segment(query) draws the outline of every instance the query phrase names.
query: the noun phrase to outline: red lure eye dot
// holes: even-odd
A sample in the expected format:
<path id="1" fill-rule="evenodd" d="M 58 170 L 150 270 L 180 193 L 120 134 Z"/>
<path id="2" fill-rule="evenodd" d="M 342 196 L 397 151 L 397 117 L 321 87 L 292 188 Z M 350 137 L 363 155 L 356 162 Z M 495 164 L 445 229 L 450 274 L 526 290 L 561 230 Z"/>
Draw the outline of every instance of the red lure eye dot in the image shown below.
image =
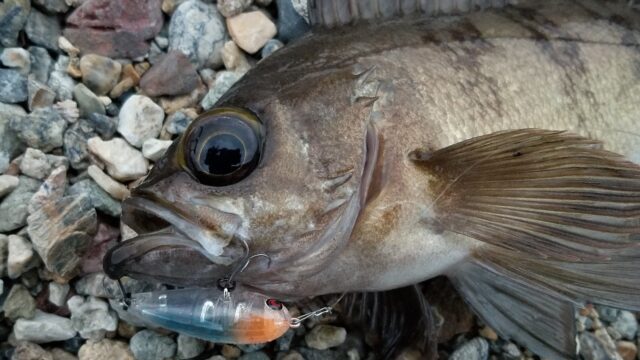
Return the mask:
<path id="1" fill-rule="evenodd" d="M 275 299 L 267 299 L 266 301 L 266 305 L 270 307 L 273 310 L 282 310 L 283 306 L 283 304 L 277 300 Z"/>

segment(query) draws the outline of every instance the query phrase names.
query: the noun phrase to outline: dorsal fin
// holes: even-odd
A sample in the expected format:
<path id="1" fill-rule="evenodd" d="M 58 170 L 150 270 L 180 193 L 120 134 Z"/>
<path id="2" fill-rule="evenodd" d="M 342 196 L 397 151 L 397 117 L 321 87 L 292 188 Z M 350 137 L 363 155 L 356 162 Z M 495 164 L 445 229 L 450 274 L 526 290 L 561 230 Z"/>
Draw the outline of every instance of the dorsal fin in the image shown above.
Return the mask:
<path id="1" fill-rule="evenodd" d="M 309 0 L 309 17 L 311 24 L 330 28 L 353 23 L 364 20 L 390 19 L 396 17 L 418 14 L 423 14 L 427 16 L 459 14 L 489 8 L 499 8 L 517 2 L 513 0 Z"/>

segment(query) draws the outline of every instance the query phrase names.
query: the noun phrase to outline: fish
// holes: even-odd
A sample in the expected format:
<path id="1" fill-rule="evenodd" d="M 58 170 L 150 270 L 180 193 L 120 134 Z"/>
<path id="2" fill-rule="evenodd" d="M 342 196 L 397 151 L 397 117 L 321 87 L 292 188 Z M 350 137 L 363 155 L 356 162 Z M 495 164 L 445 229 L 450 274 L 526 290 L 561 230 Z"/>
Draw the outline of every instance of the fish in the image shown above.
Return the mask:
<path id="1" fill-rule="evenodd" d="M 640 311 L 640 99 L 640 12 L 626 1 L 406 1 L 342 2 L 317 0 L 310 5 L 315 29 L 260 62 L 229 90 L 212 109 L 202 113 L 172 145 L 123 204 L 123 222 L 139 235 L 120 244 L 105 255 L 104 270 L 111 278 L 130 277 L 184 287 L 214 287 L 231 273 L 244 290 L 287 301 L 339 293 L 360 294 L 352 308 L 383 334 L 383 358 L 391 355 L 412 331 L 432 336 L 432 314 L 416 284 L 446 275 L 473 311 L 499 334 L 548 359 L 576 359 L 575 310 L 590 303 Z M 500 6 L 476 9 L 491 2 Z M 427 10 L 423 4 L 440 4 Z"/>

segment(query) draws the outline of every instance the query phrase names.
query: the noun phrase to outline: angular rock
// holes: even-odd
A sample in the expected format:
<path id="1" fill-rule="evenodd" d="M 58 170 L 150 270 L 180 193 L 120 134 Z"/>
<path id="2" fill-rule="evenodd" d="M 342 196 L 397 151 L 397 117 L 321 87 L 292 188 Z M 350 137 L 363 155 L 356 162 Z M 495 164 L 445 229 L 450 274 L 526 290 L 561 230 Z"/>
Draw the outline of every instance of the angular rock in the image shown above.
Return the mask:
<path id="1" fill-rule="evenodd" d="M 61 28 L 57 17 L 53 16 L 49 16 L 42 13 L 35 9 L 32 9 L 30 13 L 26 24 L 25 31 L 29 39 L 34 43 L 54 51 L 58 51 L 58 38 L 61 34 Z"/>
<path id="2" fill-rule="evenodd" d="M 214 107 L 215 103 L 242 77 L 242 74 L 230 71 L 219 71 L 216 76 L 216 80 L 213 86 L 202 100 L 201 105 L 204 110 L 208 110 Z"/>
<path id="3" fill-rule="evenodd" d="M 170 147 L 173 142 L 170 140 L 160 140 L 151 138 L 147 140 L 143 143 L 142 152 L 145 157 L 150 160 L 155 161 L 161 158 L 169 147 Z"/>
<path id="4" fill-rule="evenodd" d="M 118 217 L 121 213 L 121 206 L 120 202 L 112 197 L 91 179 L 86 179 L 78 182 L 69 188 L 69 195 L 79 195 L 86 194 L 90 197 L 91 205 L 99 211 L 113 217 Z"/>
<path id="5" fill-rule="evenodd" d="M 76 295 L 68 300 L 67 305 L 71 312 L 71 320 L 74 329 L 79 332 L 80 336 L 86 339 L 90 339 L 96 341 L 104 338 L 107 332 L 112 332 L 117 329 L 118 319 L 114 312 L 110 311 L 108 303 L 95 297 L 90 297 L 85 301 L 84 297 Z"/>
<path id="6" fill-rule="evenodd" d="M 22 284 L 15 284 L 11 289 L 4 302 L 2 309 L 4 312 L 4 316 L 14 321 L 19 318 L 30 319 L 34 317 L 36 309 L 36 302 L 27 289 Z"/>
<path id="7" fill-rule="evenodd" d="M 159 102 L 164 111 L 169 114 L 184 108 L 196 107 L 199 102 L 203 99 L 207 92 L 207 87 L 201 81 L 197 88 L 189 94 L 185 95 L 167 98 L 161 98 Z"/>
<path id="8" fill-rule="evenodd" d="M 196 69 L 191 63 L 188 57 L 179 51 L 170 51 L 165 55 L 161 56 L 157 62 L 145 73 L 140 80 L 140 86 L 145 93 L 152 97 L 170 95 L 170 96 L 188 94 L 197 86 L 199 81 Z"/>
<path id="9" fill-rule="evenodd" d="M 88 169 L 88 175 L 104 190 L 108 193 L 114 198 L 122 201 L 131 194 L 127 187 L 111 178 L 95 165 L 91 165 Z"/>
<path id="10" fill-rule="evenodd" d="M 49 291 L 48 300 L 49 302 L 59 307 L 66 305 L 67 296 L 70 290 L 70 284 L 61 284 L 54 282 L 50 282 L 48 286 L 48 293 Z"/>
<path id="11" fill-rule="evenodd" d="M 92 235 L 96 233 L 97 225 L 96 213 L 89 196 L 84 194 L 79 196 L 67 196 L 55 202 L 45 204 L 41 209 L 29 215 L 27 230 L 35 248 L 49 271 L 64 278 L 72 276 L 78 267 Z"/>
<path id="12" fill-rule="evenodd" d="M 206 342 L 202 340 L 196 338 L 181 334 L 179 334 L 177 338 L 177 359 L 189 359 L 194 358 L 202 353 L 205 349 Z"/>
<path id="13" fill-rule="evenodd" d="M 82 72 L 82 81 L 86 86 L 98 95 L 105 95 L 116 85 L 120 77 L 122 66 L 119 62 L 113 60 L 107 57 L 93 54 L 87 54 L 80 59 L 80 68 Z"/>
<path id="14" fill-rule="evenodd" d="M 17 176 L 7 175 L 0 175 L 0 198 L 1 198 L 10 193 L 17 187 L 19 183 L 19 179 Z"/>
<path id="15" fill-rule="evenodd" d="M 34 265 L 34 253 L 30 242 L 21 236 L 15 235 L 9 235 L 8 242 L 7 272 L 10 279 L 16 279 L 20 276 L 27 270 Z"/>
<path id="16" fill-rule="evenodd" d="M 103 139 L 111 139 L 114 135 L 117 130 L 118 120 L 117 118 L 109 117 L 110 116 L 94 113 L 88 116 L 86 120 L 95 130 Z"/>
<path id="17" fill-rule="evenodd" d="M 336 326 L 320 324 L 316 326 L 305 336 L 305 340 L 308 346 L 315 349 L 323 350 L 338 346 L 342 344 L 345 341 L 347 333 L 345 329 L 341 327 L 336 327 Z"/>
<path id="18" fill-rule="evenodd" d="M 25 49 L 21 48 L 5 48 L 0 55 L 0 62 L 5 66 L 11 68 L 15 68 L 25 75 L 30 72 L 31 63 L 30 56 L 29 52 Z"/>
<path id="19" fill-rule="evenodd" d="M 18 319 L 14 326 L 14 334 L 17 341 L 28 341 L 36 343 L 45 343 L 57 341 L 62 341 L 70 339 L 74 337 L 76 333 L 72 326 L 71 320 L 57 315 L 51 314 L 36 310 L 35 315 L 31 320 L 22 319 Z"/>
<path id="20" fill-rule="evenodd" d="M 80 83 L 75 86 L 73 91 L 74 97 L 78 105 L 80 112 L 80 116 L 86 117 L 94 113 L 105 114 L 105 106 L 100 100 L 88 87 L 81 83 Z"/>
<path id="21" fill-rule="evenodd" d="M 26 101 L 28 97 L 27 84 L 27 77 L 18 70 L 10 69 L 0 69 L 0 102 L 9 103 L 17 103 Z"/>
<path id="22" fill-rule="evenodd" d="M 80 115 L 79 110 L 75 101 L 69 100 L 63 100 L 65 101 L 60 101 L 53 105 L 53 108 L 60 113 L 60 114 L 67 122 L 71 124 L 75 124 L 78 120 Z"/>
<path id="23" fill-rule="evenodd" d="M 72 167 L 78 170 L 85 170 L 89 165 L 89 152 L 87 148 L 87 141 L 91 138 L 98 136 L 93 127 L 86 118 L 81 120 L 69 127 L 64 134 L 64 154 L 69 160 Z"/>
<path id="24" fill-rule="evenodd" d="M 10 360 L 60 360 L 58 359 L 54 359 L 53 355 L 38 345 L 27 341 L 22 341 L 17 345 L 13 354 Z"/>
<path id="25" fill-rule="evenodd" d="M 53 65 L 53 61 L 47 50 L 45 48 L 37 46 L 31 46 L 28 50 L 30 54 L 30 74 L 34 76 L 36 81 L 45 84 L 49 81 L 49 74 Z"/>
<path id="26" fill-rule="evenodd" d="M 127 343 L 121 341 L 117 341 L 109 339 L 104 339 L 97 341 L 88 340 L 78 351 L 78 360 L 109 360 L 113 359 L 124 360 L 135 360 L 135 359 Z"/>
<path id="27" fill-rule="evenodd" d="M 70 60 L 67 56 L 59 55 L 58 59 L 54 65 L 54 69 L 50 75 L 47 84 L 56 94 L 56 99 L 60 101 L 67 100 L 71 100 L 73 96 L 73 89 L 75 85 L 74 81 L 67 72 L 67 68 L 69 67 Z"/>
<path id="28" fill-rule="evenodd" d="M 141 147 L 145 140 L 157 137 L 160 133 L 164 119 L 164 112 L 162 108 L 153 102 L 150 98 L 140 95 L 133 95 L 129 97 L 120 110 L 119 116 L 118 131 L 130 144 L 136 147 Z"/>
<path id="29" fill-rule="evenodd" d="M 160 0 L 87 0 L 67 18 L 68 27 L 64 31 L 64 36 L 85 53 L 93 53 L 112 58 L 134 58 L 145 55 L 149 46 L 145 41 L 155 37 L 162 27 L 163 18 L 160 6 Z"/>
<path id="30" fill-rule="evenodd" d="M 214 68 L 222 64 L 220 52 L 223 45 L 227 38 L 226 29 L 221 16 L 214 5 L 210 4 L 206 4 L 198 0 L 189 0 L 180 4 L 173 14 L 169 27 L 169 50 L 176 50 L 180 51 L 189 57 L 192 62 L 198 66 L 198 68 L 209 67 Z"/>
<path id="31" fill-rule="evenodd" d="M 46 154 L 38 149 L 28 148 L 26 151 L 22 160 L 20 163 L 20 170 L 23 174 L 31 177 L 37 179 L 42 180 L 50 174 L 52 167 L 47 158 Z"/>
<path id="32" fill-rule="evenodd" d="M 18 34 L 26 22 L 31 8 L 30 0 L 4 0 L 0 5 L 0 25 L 0 45 L 6 47 L 15 46 L 17 43 Z"/>
<path id="33" fill-rule="evenodd" d="M 31 112 L 37 108 L 42 108 L 52 106 L 55 100 L 56 96 L 55 92 L 45 85 L 37 81 L 34 76 L 30 76 L 28 80 L 27 86 L 28 92 L 28 107 Z"/>
<path id="34" fill-rule="evenodd" d="M 225 44 L 222 50 L 222 58 L 226 69 L 238 72 L 243 73 L 247 72 L 251 67 L 245 55 L 232 40 L 225 43 Z"/>
<path id="35" fill-rule="evenodd" d="M 276 0 L 278 11 L 278 37 L 285 42 L 289 42 L 305 34 L 310 30 L 310 26 L 308 22 L 308 15 L 307 0 Z"/>
<path id="36" fill-rule="evenodd" d="M 220 13 L 225 17 L 229 17 L 237 15 L 241 13 L 246 9 L 252 4 L 253 0 L 218 0 L 217 7 Z"/>
<path id="37" fill-rule="evenodd" d="M 11 118 L 16 117 L 25 116 L 26 114 L 25 110 L 20 106 L 16 105 L 5 104 L 0 102 L 0 174 L 6 171 L 11 160 L 12 159 L 23 151 L 23 144 L 17 137 L 16 133 L 11 129 L 10 124 Z"/>
<path id="38" fill-rule="evenodd" d="M 448 359 L 455 360 L 487 360 L 489 357 L 489 345 L 487 341 L 483 338 L 477 337 L 465 343 L 456 349 L 451 355 Z"/>
<path id="39" fill-rule="evenodd" d="M 634 314 L 628 311 L 621 310 L 615 321 L 611 324 L 614 329 L 617 330 L 624 339 L 631 340 L 635 339 L 638 329 L 638 322 Z"/>
<path id="40" fill-rule="evenodd" d="M 115 179 L 121 181 L 125 181 L 134 180 L 146 174 L 148 166 L 148 162 L 144 157 L 141 152 L 132 147 L 124 140 L 120 138 L 115 138 L 109 141 L 104 141 L 97 136 L 88 140 L 87 144 L 89 151 L 98 157 L 106 165 L 108 174 Z"/>
<path id="41" fill-rule="evenodd" d="M 176 344 L 171 338 L 167 337 L 150 330 L 142 330 L 132 337 L 130 343 L 131 350 L 137 360 L 152 360 L 170 358 L 174 356 L 176 352 Z"/>
<path id="42" fill-rule="evenodd" d="M 20 176 L 17 188 L 7 196 L 4 199 L 0 205 L 0 232 L 8 232 L 18 229 L 26 224 L 28 213 L 28 204 L 31 198 L 40 186 L 40 181 L 24 176 Z"/>
<path id="43" fill-rule="evenodd" d="M 251 11 L 226 19 L 227 26 L 229 34 L 237 46 L 250 54 L 254 54 L 260 50 L 266 43 L 269 40 L 275 36 L 277 32 L 276 27 L 272 20 L 262 11 Z"/>
<path id="44" fill-rule="evenodd" d="M 46 10 L 51 13 L 65 13 L 69 10 L 69 5 L 63 0 L 33 0 L 34 4 L 36 4 L 40 6 Z"/>
<path id="45" fill-rule="evenodd" d="M 53 356 L 53 360 L 78 360 L 77 357 L 70 352 L 63 350 L 59 348 L 54 348 L 50 350 L 51 355 Z"/>
<path id="46" fill-rule="evenodd" d="M 65 120 L 58 111 L 51 107 L 41 108 L 35 110 L 27 116 L 15 116 L 11 118 L 10 125 L 11 129 L 16 133 L 18 138 L 24 142 L 27 146 L 41 150 L 44 152 L 49 152 L 54 149 L 63 145 L 63 134 L 67 124 Z"/>
<path id="47" fill-rule="evenodd" d="M 621 360 L 620 356 L 617 354 L 615 345 L 603 329 L 599 329 L 595 333 L 585 332 L 579 335 L 580 355 L 586 360 Z"/>

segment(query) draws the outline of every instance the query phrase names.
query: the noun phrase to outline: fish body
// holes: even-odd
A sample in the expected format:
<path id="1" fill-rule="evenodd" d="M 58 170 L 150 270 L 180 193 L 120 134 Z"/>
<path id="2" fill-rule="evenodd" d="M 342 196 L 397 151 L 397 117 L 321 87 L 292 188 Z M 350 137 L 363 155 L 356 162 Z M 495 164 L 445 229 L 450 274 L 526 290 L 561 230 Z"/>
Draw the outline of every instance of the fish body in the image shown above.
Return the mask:
<path id="1" fill-rule="evenodd" d="M 439 275 L 447 275 L 479 315 L 505 337 L 511 337 L 549 358 L 570 358 L 575 352 L 573 333 L 573 307 L 589 301 L 640 310 L 640 295 L 631 275 L 640 273 L 638 246 L 640 192 L 640 14 L 620 2 L 585 1 L 525 1 L 500 9 L 434 18 L 415 17 L 327 30 L 317 30 L 265 59 L 233 87 L 215 106 L 223 112 L 246 111 L 259 120 L 263 141 L 259 164 L 245 179 L 223 186 L 210 186 L 194 177 L 185 154 L 195 130 L 179 139 L 124 205 L 125 221 L 144 236 L 118 247 L 106 264 L 107 273 L 152 278 L 185 286 L 213 283 L 249 254 L 267 255 L 251 261 L 236 279 L 259 292 L 285 299 L 353 291 L 383 291 L 414 284 Z M 526 318 L 533 312 L 541 317 L 539 329 Z M 222 116 L 205 112 L 201 119 Z"/>

